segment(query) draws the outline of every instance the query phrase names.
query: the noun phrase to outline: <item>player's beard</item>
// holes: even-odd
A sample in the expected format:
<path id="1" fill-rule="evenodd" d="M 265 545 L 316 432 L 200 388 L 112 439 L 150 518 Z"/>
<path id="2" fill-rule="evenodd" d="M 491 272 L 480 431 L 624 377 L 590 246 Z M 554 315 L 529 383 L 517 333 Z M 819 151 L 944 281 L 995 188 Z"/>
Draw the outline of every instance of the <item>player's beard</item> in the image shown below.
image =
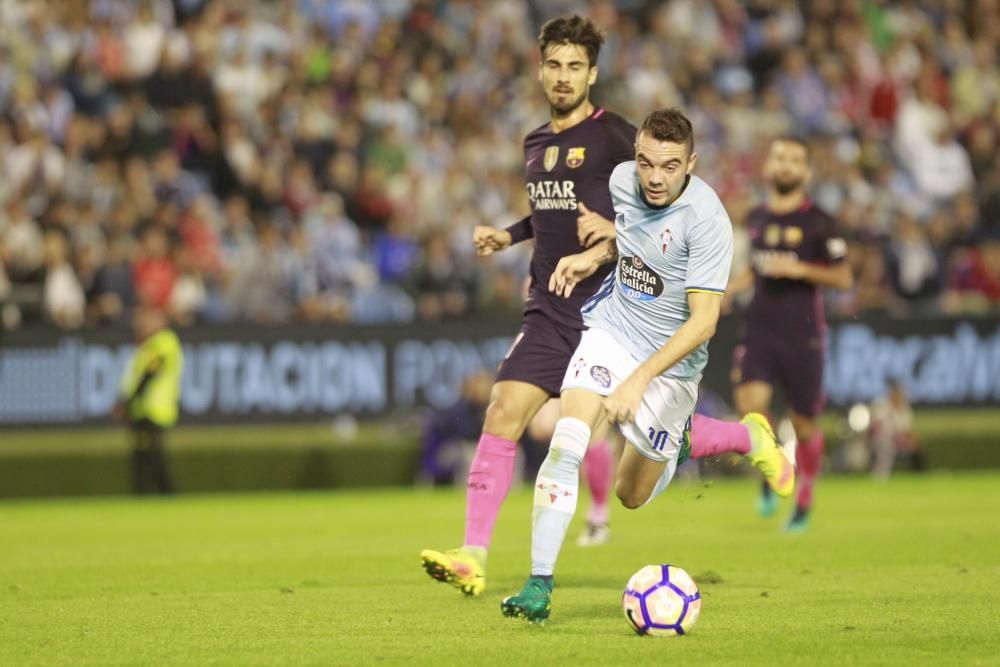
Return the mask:
<path id="1" fill-rule="evenodd" d="M 584 89 L 582 93 L 576 97 L 560 103 L 555 100 L 560 93 L 553 90 L 548 99 L 551 116 L 564 117 L 569 115 L 587 101 L 588 94 L 588 90 Z"/>
<path id="2" fill-rule="evenodd" d="M 772 188 L 780 195 L 787 195 L 801 188 L 803 183 L 802 179 L 794 178 L 790 178 L 782 179 L 776 177 L 772 179 Z"/>

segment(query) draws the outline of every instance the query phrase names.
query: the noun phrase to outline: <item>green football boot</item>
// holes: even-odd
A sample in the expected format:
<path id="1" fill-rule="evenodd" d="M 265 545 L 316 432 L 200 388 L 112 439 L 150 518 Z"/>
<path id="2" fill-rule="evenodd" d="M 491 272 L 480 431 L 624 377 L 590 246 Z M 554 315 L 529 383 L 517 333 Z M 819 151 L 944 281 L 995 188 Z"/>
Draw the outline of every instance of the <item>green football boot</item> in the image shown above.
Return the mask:
<path id="1" fill-rule="evenodd" d="M 552 586 L 551 579 L 535 576 L 530 576 L 518 594 L 503 599 L 501 603 L 501 610 L 504 616 L 511 618 L 523 618 L 532 623 L 544 623 L 550 615 Z"/>
<path id="2" fill-rule="evenodd" d="M 767 480 L 763 481 L 761 490 L 757 500 L 757 510 L 760 517 L 767 518 L 773 516 L 777 508 L 777 498 Z"/>
<path id="3" fill-rule="evenodd" d="M 808 527 L 810 511 L 808 508 L 797 506 L 792 516 L 786 525 L 784 531 L 789 534 L 800 534 L 805 532 Z"/>

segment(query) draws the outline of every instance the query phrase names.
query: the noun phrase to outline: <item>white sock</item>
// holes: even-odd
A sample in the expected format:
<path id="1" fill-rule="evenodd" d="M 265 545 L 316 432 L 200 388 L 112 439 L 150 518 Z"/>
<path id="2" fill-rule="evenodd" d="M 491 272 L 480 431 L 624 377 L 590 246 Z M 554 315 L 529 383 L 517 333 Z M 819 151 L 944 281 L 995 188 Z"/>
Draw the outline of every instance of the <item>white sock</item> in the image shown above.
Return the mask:
<path id="1" fill-rule="evenodd" d="M 552 575 L 557 558 L 577 505 L 580 467 L 591 435 L 591 428 L 581 420 L 573 418 L 562 418 L 557 422 L 548 453 L 539 470 L 535 486 L 532 537 L 532 575 Z"/>

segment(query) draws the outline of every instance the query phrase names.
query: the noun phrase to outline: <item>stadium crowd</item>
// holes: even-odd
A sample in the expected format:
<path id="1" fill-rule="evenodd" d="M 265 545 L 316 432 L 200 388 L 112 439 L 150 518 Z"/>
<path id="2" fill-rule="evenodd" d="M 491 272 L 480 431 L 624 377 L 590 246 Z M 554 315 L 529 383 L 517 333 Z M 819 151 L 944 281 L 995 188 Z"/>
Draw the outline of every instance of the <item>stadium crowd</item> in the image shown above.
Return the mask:
<path id="1" fill-rule="evenodd" d="M 682 105 L 694 121 L 700 174 L 720 192 L 737 227 L 760 194 L 760 164 L 769 138 L 790 132 L 809 136 L 815 154 L 814 198 L 846 227 L 857 286 L 827 302 L 834 313 L 977 313 L 1000 308 L 1000 2 L 996 0 L 762 0 L 578 1 L 568 0 L 284 0 L 135 0 L 0 0 L 0 312 L 5 328 L 40 319 L 68 329 L 117 321 L 139 302 L 168 309 L 177 323 L 233 321 L 272 323 L 296 320 L 374 323 L 455 317 L 486 309 L 519 309 L 530 249 L 524 245 L 481 261 L 469 241 L 475 224 L 503 226 L 527 214 L 520 141 L 527 132 L 545 122 L 547 110 L 536 76 L 538 26 L 552 15 L 576 11 L 591 16 L 607 33 L 594 100 L 636 122 L 654 107 Z M 750 242 L 740 233 L 734 271 L 747 266 Z"/>

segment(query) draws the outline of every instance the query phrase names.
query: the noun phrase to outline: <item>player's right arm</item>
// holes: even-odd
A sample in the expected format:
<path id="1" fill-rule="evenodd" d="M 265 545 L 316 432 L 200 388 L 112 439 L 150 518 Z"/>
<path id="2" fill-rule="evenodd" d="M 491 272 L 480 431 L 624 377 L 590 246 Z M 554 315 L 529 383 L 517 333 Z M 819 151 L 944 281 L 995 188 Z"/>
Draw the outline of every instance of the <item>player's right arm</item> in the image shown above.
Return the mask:
<path id="1" fill-rule="evenodd" d="M 565 298 L 569 297 L 577 284 L 594 274 L 600 266 L 615 260 L 618 256 L 616 241 L 612 238 L 600 242 L 583 252 L 561 258 L 550 278 L 549 285 L 549 291 Z"/>
<path id="2" fill-rule="evenodd" d="M 511 244 L 511 234 L 505 230 L 500 230 L 486 226 L 476 226 L 474 229 L 473 242 L 478 255 L 483 256 L 487 256 L 496 251 L 502 250 Z"/>
<path id="3" fill-rule="evenodd" d="M 652 380 L 677 364 L 714 336 L 721 311 L 722 293 L 703 290 L 689 290 L 687 296 L 691 316 L 666 342 L 661 348 L 635 369 L 603 403 L 610 422 L 618 424 L 634 421 L 644 392 Z"/>
<path id="4" fill-rule="evenodd" d="M 473 240 L 475 249 L 480 256 L 486 256 L 534 236 L 530 215 L 502 230 L 480 225 L 474 228 Z"/>

